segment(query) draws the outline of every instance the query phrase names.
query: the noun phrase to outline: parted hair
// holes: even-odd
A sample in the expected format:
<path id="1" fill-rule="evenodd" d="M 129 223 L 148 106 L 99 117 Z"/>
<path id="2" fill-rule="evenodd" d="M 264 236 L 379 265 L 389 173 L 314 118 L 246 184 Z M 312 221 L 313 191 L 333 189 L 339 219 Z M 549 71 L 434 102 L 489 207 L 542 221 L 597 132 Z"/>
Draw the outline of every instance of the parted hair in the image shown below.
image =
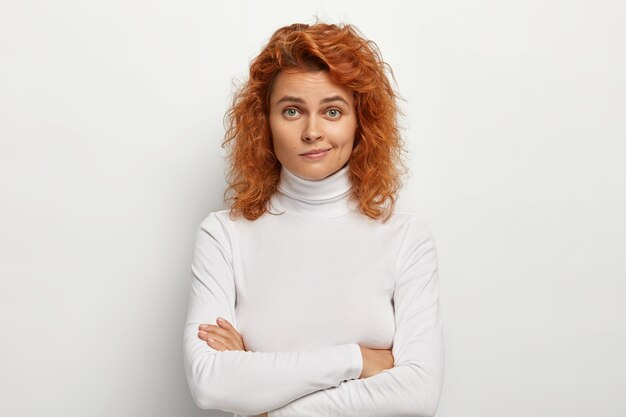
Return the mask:
<path id="1" fill-rule="evenodd" d="M 397 102 L 399 96 L 394 90 L 387 75 L 393 73 L 374 42 L 366 39 L 352 24 L 330 24 L 317 22 L 311 25 L 297 23 L 277 29 L 259 55 L 251 61 L 248 80 L 239 86 L 233 95 L 232 104 L 224 116 L 226 132 L 222 147 L 227 149 L 229 168 L 227 175 L 228 187 L 224 194 L 224 202 L 230 202 L 230 217 L 235 218 L 242 215 L 249 220 L 255 220 L 268 211 L 269 198 L 276 192 L 280 176 L 281 165 L 274 152 L 269 121 L 269 99 L 274 81 L 282 70 L 327 71 L 332 81 L 352 91 L 357 122 L 353 151 L 348 161 L 353 187 L 351 198 L 358 202 L 359 211 L 370 218 L 387 220 L 391 215 L 402 185 L 401 177 L 408 171 L 403 158 L 404 144 L 399 131 L 398 120 L 400 113 Z"/>

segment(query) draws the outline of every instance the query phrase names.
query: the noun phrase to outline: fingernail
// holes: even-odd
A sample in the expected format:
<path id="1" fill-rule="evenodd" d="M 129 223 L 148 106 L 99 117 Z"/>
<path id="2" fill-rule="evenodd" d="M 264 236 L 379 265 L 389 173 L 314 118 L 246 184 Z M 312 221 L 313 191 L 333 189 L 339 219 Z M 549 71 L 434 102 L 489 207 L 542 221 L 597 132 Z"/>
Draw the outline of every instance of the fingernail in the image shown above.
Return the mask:
<path id="1" fill-rule="evenodd" d="M 218 317 L 217 322 L 218 320 L 218 322 L 223 324 L 224 323 L 224 319 L 222 317 Z"/>

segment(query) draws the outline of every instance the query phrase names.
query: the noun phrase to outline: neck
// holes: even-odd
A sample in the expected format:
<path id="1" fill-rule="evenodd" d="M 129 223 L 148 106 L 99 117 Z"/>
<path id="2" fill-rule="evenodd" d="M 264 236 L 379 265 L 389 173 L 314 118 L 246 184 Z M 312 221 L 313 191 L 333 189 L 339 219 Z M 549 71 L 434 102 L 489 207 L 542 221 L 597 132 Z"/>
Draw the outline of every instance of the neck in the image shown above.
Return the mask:
<path id="1" fill-rule="evenodd" d="M 280 179 L 277 192 L 272 196 L 272 206 L 280 212 L 284 211 L 288 214 L 304 217 L 320 218 L 327 217 L 337 217 L 349 212 L 351 208 L 350 196 L 352 189 L 352 180 L 348 164 L 329 176 L 320 180 L 311 180 L 300 177 L 285 168 L 281 167 Z"/>

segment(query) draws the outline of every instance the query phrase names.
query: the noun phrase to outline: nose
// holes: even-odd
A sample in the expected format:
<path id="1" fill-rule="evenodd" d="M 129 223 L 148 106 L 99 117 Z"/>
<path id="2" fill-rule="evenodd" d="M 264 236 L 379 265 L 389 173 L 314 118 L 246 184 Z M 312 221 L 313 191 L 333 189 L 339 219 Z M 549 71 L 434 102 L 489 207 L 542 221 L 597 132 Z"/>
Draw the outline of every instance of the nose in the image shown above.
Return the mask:
<path id="1" fill-rule="evenodd" d="M 321 139 L 322 135 L 319 124 L 317 122 L 315 116 L 309 117 L 306 125 L 302 133 L 302 140 L 308 143 Z"/>

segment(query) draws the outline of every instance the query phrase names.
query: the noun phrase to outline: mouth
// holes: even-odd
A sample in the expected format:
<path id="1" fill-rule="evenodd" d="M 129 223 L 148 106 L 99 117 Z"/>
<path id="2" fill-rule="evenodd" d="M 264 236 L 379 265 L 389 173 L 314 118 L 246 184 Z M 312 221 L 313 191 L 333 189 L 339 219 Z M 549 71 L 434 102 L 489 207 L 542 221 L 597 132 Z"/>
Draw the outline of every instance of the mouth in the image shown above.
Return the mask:
<path id="1" fill-rule="evenodd" d="M 311 156 L 324 154 L 324 153 L 328 152 L 328 151 L 333 148 L 329 148 L 325 149 L 316 149 L 309 151 L 305 153 L 299 154 L 302 156 L 311 155 Z"/>

